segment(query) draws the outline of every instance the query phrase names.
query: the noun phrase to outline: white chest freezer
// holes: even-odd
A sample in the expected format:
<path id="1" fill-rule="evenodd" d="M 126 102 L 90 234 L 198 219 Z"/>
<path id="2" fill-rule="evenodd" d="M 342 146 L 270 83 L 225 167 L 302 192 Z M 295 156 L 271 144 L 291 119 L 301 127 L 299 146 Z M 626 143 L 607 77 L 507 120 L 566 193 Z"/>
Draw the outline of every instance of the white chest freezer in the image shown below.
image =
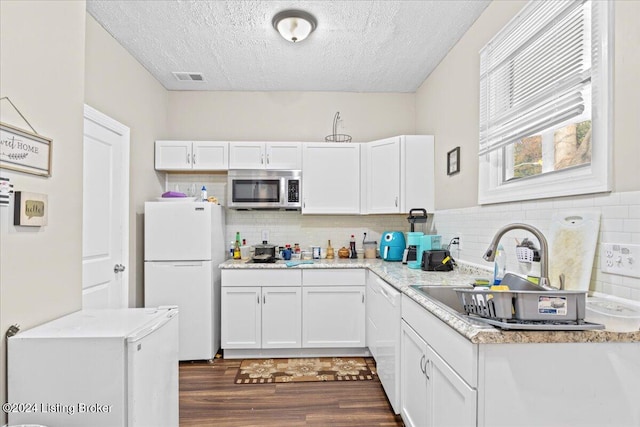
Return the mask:
<path id="1" fill-rule="evenodd" d="M 41 424 L 50 427 L 111 427 L 115 426 L 136 427 L 178 427 L 178 309 L 140 309 L 82 310 L 20 333 L 8 339 L 8 402 L 32 405 L 28 408 L 22 407 L 8 413 L 9 424 Z"/>

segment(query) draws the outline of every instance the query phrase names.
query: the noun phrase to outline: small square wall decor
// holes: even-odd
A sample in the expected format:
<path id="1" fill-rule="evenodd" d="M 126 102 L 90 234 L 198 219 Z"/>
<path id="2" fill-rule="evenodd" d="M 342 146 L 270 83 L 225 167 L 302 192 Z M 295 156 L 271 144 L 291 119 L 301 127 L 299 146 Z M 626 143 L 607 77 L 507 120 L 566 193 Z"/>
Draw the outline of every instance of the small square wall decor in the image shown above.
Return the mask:
<path id="1" fill-rule="evenodd" d="M 48 204 L 47 195 L 45 194 L 32 193 L 20 191 L 15 191 L 14 210 L 14 225 L 19 226 L 43 226 L 47 225 L 48 209 Z"/>

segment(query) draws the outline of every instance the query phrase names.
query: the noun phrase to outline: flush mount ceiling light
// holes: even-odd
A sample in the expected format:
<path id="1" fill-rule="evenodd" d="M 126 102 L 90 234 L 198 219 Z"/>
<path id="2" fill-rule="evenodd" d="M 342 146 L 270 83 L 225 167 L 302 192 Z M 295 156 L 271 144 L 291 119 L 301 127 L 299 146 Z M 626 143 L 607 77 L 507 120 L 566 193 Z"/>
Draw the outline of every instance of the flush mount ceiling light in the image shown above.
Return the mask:
<path id="1" fill-rule="evenodd" d="M 280 33 L 282 37 L 289 41 L 294 43 L 302 41 L 306 38 L 315 30 L 317 23 L 316 19 L 310 14 L 304 11 L 298 10 L 286 10 L 276 14 L 272 21 L 273 27 Z"/>

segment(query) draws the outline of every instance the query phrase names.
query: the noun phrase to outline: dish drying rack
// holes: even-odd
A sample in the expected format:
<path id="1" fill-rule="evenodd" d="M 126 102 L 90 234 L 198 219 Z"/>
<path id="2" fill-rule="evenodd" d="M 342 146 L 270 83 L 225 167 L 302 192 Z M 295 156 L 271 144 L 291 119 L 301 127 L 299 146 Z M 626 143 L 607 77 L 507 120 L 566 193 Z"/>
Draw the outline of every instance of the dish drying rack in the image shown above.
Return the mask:
<path id="1" fill-rule="evenodd" d="M 538 330 L 580 330 L 603 329 L 603 325 L 584 321 L 586 292 L 576 291 L 502 291 L 455 289 L 466 313 L 473 318 L 503 329 Z"/>
<path id="2" fill-rule="evenodd" d="M 506 289 L 492 289 L 485 287 L 454 289 L 465 312 L 475 319 L 506 329 L 553 330 L 571 330 L 602 329 L 603 325 L 585 322 L 586 291 L 568 290 L 546 290 L 514 274 L 507 273 L 501 283 Z"/>
<path id="3" fill-rule="evenodd" d="M 325 137 L 325 142 L 343 142 L 347 143 L 352 141 L 352 136 L 345 134 L 337 134 L 337 124 L 340 119 L 340 113 L 336 112 L 333 123 L 333 133 Z"/>

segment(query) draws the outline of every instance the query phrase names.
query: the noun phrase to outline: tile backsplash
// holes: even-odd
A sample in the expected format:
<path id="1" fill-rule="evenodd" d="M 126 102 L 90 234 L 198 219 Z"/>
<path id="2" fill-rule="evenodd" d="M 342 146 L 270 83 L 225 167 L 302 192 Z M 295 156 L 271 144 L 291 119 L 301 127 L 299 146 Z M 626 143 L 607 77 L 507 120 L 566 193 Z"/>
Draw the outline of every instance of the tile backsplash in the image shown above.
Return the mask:
<path id="1" fill-rule="evenodd" d="M 436 211 L 434 222 L 437 233 L 442 235 L 443 244 L 456 236 L 460 237 L 461 243 L 459 251 L 453 245 L 452 256 L 457 259 L 488 268 L 492 268 L 492 263 L 484 261 L 482 257 L 497 230 L 504 225 L 515 222 L 527 223 L 536 227 L 548 236 L 552 215 L 559 211 L 572 211 L 578 213 L 585 210 L 600 212 L 600 226 L 597 245 L 592 269 L 590 290 L 601 292 L 624 298 L 640 301 L 640 279 L 600 272 L 600 243 L 619 243 L 640 244 L 640 191 L 582 196 L 557 198 L 454 209 Z M 502 239 L 507 257 L 507 270 L 526 274 L 526 264 L 517 263 L 515 253 L 515 244 L 508 245 L 508 239 Z M 529 237 L 535 242 L 535 238 L 527 233 L 515 231 L 508 236 Z"/>
<path id="2" fill-rule="evenodd" d="M 438 210 L 426 229 L 441 235 L 443 244 L 447 244 L 455 235 L 461 238 L 459 249 L 452 247 L 452 256 L 456 259 L 489 269 L 493 266 L 481 258 L 497 230 L 508 223 L 521 222 L 535 226 L 548 236 L 552 215 L 559 211 L 596 211 L 601 213 L 598 241 L 592 269 L 590 289 L 624 298 L 640 301 L 640 279 L 600 272 L 600 242 L 640 244 L 640 191 L 636 191 L 517 202 L 457 209 Z M 315 245 L 326 247 L 328 239 L 336 250 L 343 246 L 348 246 L 350 235 L 355 234 L 358 251 L 362 250 L 363 233 L 367 232 L 367 240 L 375 240 L 379 242 L 381 233 L 388 230 L 409 231 L 409 226 L 405 215 L 303 215 L 299 212 L 271 211 L 241 211 L 227 210 L 226 223 L 227 244 L 234 239 L 236 230 L 251 244 L 260 243 L 262 230 L 269 230 L 269 241 L 274 244 L 299 243 L 303 248 Z M 207 187 L 208 195 L 217 197 L 222 205 L 226 204 L 226 174 L 167 174 L 166 189 L 198 194 L 203 184 Z M 518 263 L 515 257 L 515 245 L 505 244 L 508 270 L 525 274 L 527 264 Z M 525 232 L 511 232 L 519 238 L 532 237 Z M 426 231 L 417 226 L 416 231 Z"/>
<path id="3" fill-rule="evenodd" d="M 248 211 L 226 210 L 226 224 L 227 246 L 234 238 L 237 231 L 250 245 L 261 243 L 262 230 L 269 231 L 269 243 L 279 245 L 299 243 L 302 248 L 307 248 L 312 245 L 326 247 L 328 239 L 336 251 L 343 246 L 348 247 L 351 234 L 355 235 L 357 251 L 361 253 L 364 234 L 366 232 L 368 241 L 373 240 L 379 242 L 382 232 L 391 230 L 408 231 L 410 227 L 405 215 L 303 215 L 298 211 L 266 211 L 256 210 Z M 188 194 L 195 189 L 198 196 L 202 185 L 206 186 L 208 195 L 217 197 L 222 205 L 226 205 L 226 175 L 204 174 L 167 174 L 167 189 L 174 191 L 178 190 Z"/>

